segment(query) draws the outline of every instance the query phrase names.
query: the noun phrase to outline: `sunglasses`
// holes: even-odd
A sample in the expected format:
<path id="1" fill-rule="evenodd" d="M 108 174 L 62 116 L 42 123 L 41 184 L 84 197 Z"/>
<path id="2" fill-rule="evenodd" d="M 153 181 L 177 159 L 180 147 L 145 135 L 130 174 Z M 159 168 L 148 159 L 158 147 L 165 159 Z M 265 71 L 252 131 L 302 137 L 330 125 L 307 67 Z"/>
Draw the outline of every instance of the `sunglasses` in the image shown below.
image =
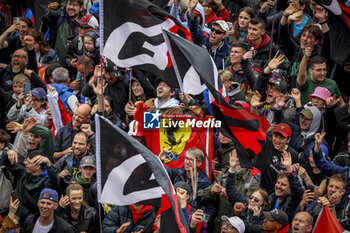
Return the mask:
<path id="1" fill-rule="evenodd" d="M 211 32 L 215 32 L 215 34 L 220 35 L 226 33 L 223 31 L 217 30 L 213 28 L 211 28 Z"/>
<path id="2" fill-rule="evenodd" d="M 261 200 L 259 198 L 255 197 L 252 195 L 249 196 L 249 200 L 255 199 L 253 200 L 256 202 L 260 202 Z"/>

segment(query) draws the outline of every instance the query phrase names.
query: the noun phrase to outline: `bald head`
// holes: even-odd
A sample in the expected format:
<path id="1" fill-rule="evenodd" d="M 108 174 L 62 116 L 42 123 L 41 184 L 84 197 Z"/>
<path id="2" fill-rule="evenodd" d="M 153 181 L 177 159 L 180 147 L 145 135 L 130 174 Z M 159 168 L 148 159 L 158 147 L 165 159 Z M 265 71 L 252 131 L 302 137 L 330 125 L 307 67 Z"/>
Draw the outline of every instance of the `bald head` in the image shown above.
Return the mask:
<path id="1" fill-rule="evenodd" d="M 91 108 L 88 104 L 81 104 L 76 110 L 73 116 L 72 123 L 72 125 L 73 129 L 78 130 L 80 130 L 81 125 L 86 123 L 88 122 L 90 118 Z"/>
<path id="2" fill-rule="evenodd" d="M 298 212 L 295 216 L 292 223 L 292 233 L 307 233 L 311 232 L 314 222 L 314 220 L 312 216 L 308 213 L 304 211 L 300 211 L 302 212 Z"/>
<path id="3" fill-rule="evenodd" d="M 15 73 L 17 73 L 23 68 L 27 65 L 28 61 L 28 55 L 26 51 L 22 49 L 18 49 L 13 53 L 11 63 L 12 67 L 12 71 Z"/>

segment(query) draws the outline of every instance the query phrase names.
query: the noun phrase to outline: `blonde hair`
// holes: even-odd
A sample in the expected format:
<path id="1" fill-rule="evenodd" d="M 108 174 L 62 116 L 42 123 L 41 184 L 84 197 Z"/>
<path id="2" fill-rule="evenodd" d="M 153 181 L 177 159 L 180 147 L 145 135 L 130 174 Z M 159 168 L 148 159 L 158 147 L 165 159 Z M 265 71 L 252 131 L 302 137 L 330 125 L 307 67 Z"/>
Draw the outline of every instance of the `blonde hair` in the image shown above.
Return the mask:
<path id="1" fill-rule="evenodd" d="M 26 74 L 21 73 L 19 74 L 18 74 L 14 77 L 13 82 L 15 84 L 31 83 L 30 82 L 29 78 L 25 75 Z"/>
<path id="2" fill-rule="evenodd" d="M 233 77 L 233 75 L 230 71 L 226 70 L 221 70 L 220 72 L 219 70 L 219 75 L 222 82 L 227 81 L 232 81 Z"/>

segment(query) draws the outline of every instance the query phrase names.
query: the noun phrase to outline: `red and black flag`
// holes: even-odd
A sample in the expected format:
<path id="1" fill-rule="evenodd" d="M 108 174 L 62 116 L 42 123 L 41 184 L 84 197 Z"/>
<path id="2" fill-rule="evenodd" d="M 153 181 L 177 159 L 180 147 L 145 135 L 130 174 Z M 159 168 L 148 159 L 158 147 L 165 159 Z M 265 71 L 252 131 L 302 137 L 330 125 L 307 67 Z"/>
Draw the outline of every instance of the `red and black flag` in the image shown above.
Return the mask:
<path id="1" fill-rule="evenodd" d="M 151 72 L 161 78 L 166 76 L 171 77 L 175 77 L 174 71 L 171 60 L 168 53 L 164 39 L 161 32 L 161 28 L 165 28 L 185 38 L 190 39 L 190 34 L 188 30 L 170 14 L 156 5 L 147 0 L 103 0 L 103 22 L 102 26 L 104 46 L 103 55 L 110 59 L 114 62 L 116 66 L 124 68 L 130 68 L 146 70 Z M 174 88 L 179 87 L 176 78 L 167 80 L 168 84 Z"/>
<path id="2" fill-rule="evenodd" d="M 152 205 L 157 207 L 161 207 L 161 198 L 164 193 L 171 204 L 171 208 L 167 209 L 168 215 L 164 213 L 164 217 L 170 215 L 174 217 L 169 221 L 176 221 L 176 227 L 166 232 L 188 232 L 188 227 L 180 207 L 174 194 L 174 189 L 166 171 L 158 157 L 156 156 L 140 143 L 136 140 L 104 118 L 96 114 L 95 116 L 96 130 L 96 151 L 97 173 L 97 181 L 99 202 L 104 203 L 123 206 L 139 203 Z"/>
<path id="3" fill-rule="evenodd" d="M 169 31 L 163 30 L 163 34 L 167 42 L 168 48 L 172 57 L 174 67 L 180 70 L 184 67 L 191 66 L 199 76 L 201 81 L 209 90 L 213 97 L 211 103 L 212 110 L 216 119 L 221 121 L 221 129 L 225 131 L 224 133 L 231 138 L 236 139 L 251 155 L 255 154 L 256 155 L 261 151 L 262 147 L 261 143 L 265 140 L 266 134 L 269 124 L 267 120 L 252 113 L 245 109 L 232 106 L 226 102 L 223 96 L 218 91 L 222 84 L 219 78 L 217 69 L 209 53 L 203 48 L 183 39 Z"/>

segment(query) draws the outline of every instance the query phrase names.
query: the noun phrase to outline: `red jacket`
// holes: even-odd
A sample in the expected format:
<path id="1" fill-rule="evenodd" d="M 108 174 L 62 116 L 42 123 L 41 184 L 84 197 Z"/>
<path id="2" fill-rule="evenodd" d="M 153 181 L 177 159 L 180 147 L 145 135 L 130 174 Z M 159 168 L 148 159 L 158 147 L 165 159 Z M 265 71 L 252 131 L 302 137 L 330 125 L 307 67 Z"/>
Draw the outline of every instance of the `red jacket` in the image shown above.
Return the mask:
<path id="1" fill-rule="evenodd" d="M 218 16 L 214 13 L 216 12 L 211 11 L 210 14 L 206 17 L 205 26 L 208 27 L 208 25 L 212 22 L 214 22 L 218 20 L 230 21 L 230 17 L 228 12 L 226 8 L 225 7 L 222 9 L 218 9 L 221 15 L 221 17 L 216 17 Z"/>

